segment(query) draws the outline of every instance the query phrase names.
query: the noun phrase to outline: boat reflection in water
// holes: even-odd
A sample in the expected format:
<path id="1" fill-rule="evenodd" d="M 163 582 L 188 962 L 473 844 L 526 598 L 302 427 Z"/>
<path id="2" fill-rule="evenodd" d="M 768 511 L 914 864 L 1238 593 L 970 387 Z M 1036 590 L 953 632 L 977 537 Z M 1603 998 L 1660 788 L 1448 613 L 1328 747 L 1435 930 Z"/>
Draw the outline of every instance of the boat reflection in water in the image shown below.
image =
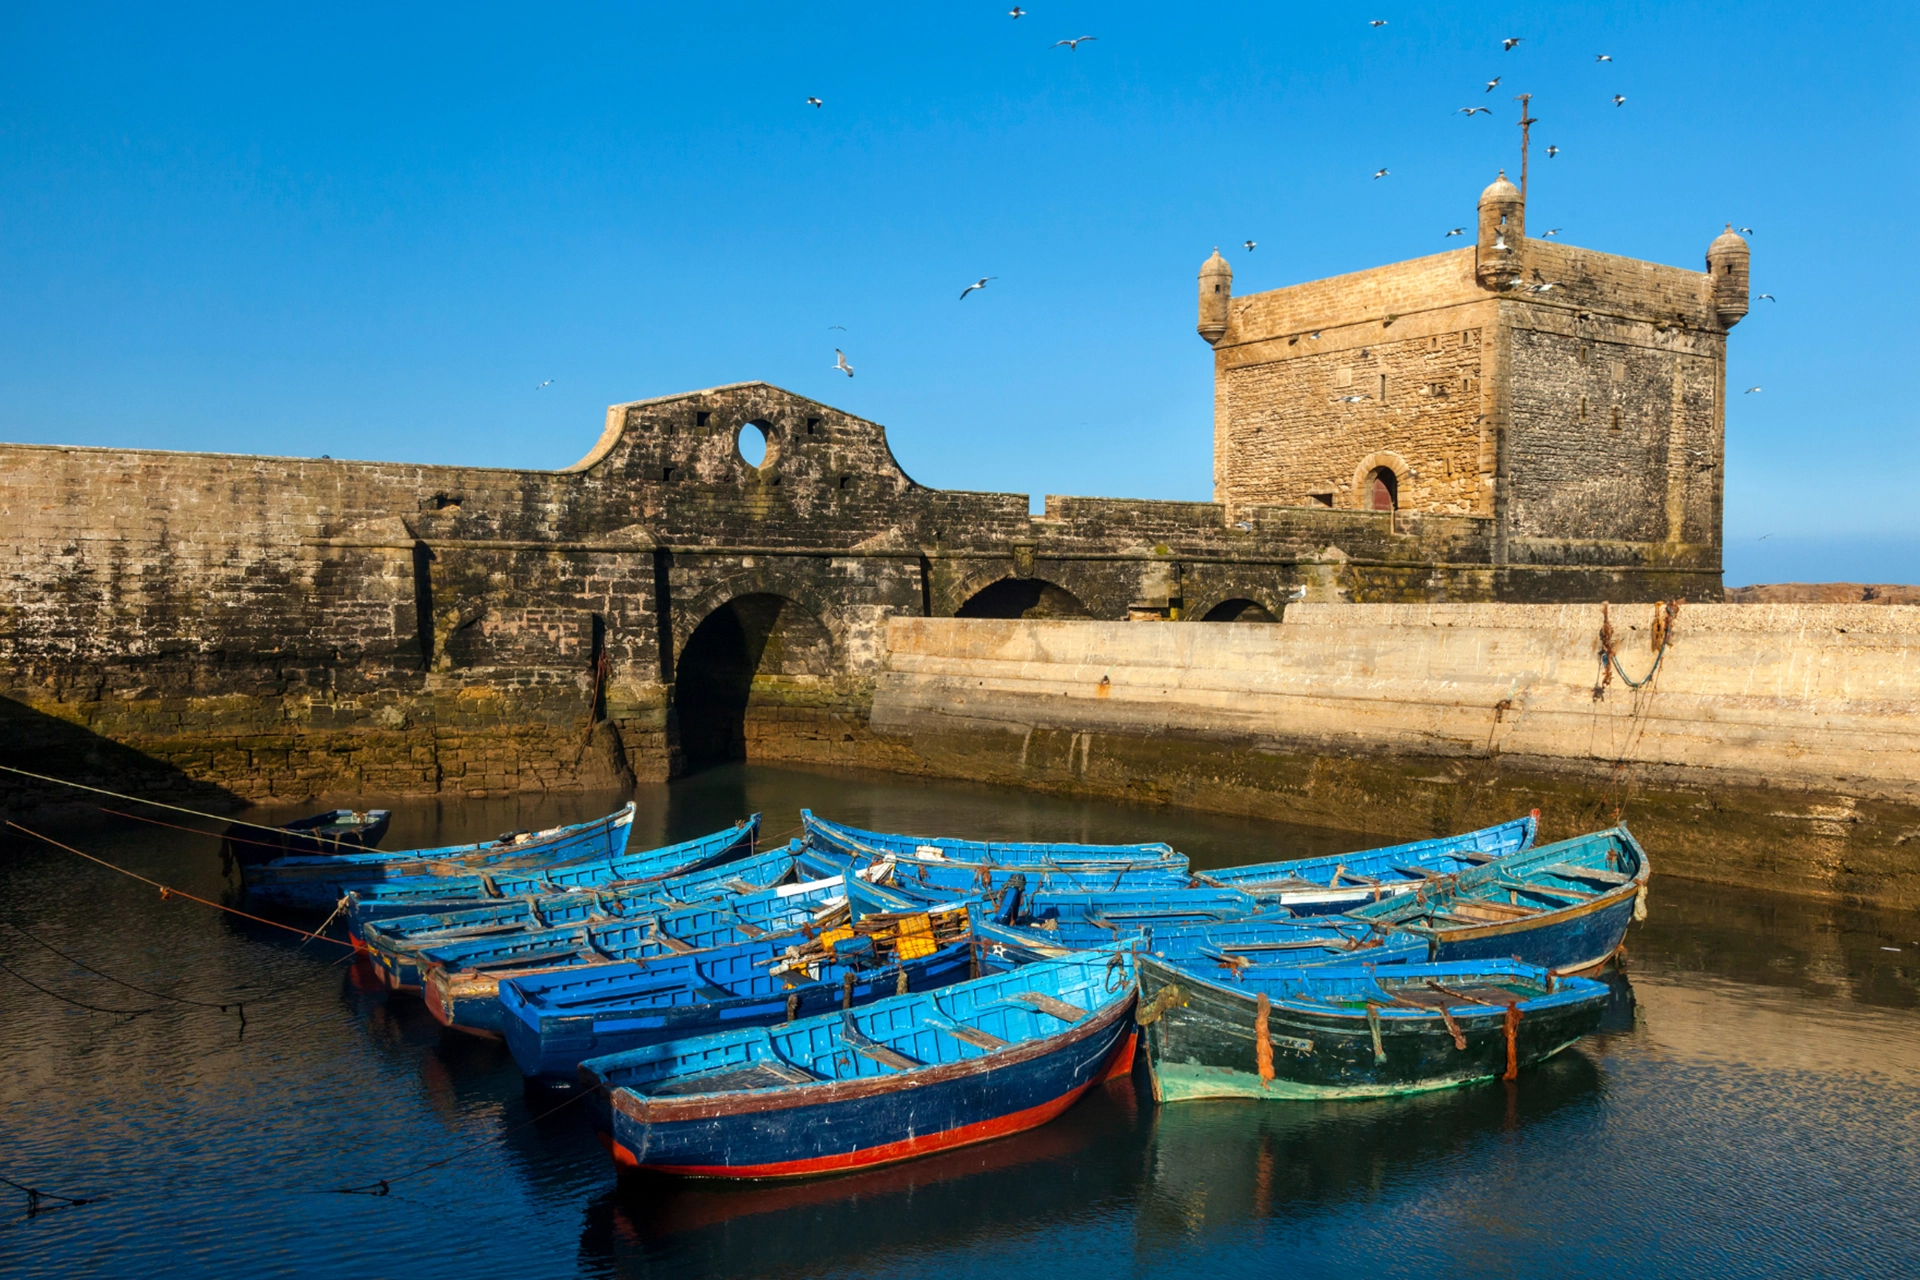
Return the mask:
<path id="1" fill-rule="evenodd" d="M 1112 1230 L 1130 1220 L 1137 1253 L 1185 1247 L 1197 1233 L 1257 1230 L 1260 1223 L 1373 1196 L 1388 1182 L 1417 1177 L 1497 1136 L 1551 1118 L 1558 1123 L 1600 1103 L 1605 1077 L 1581 1046 L 1528 1071 L 1514 1085 L 1486 1084 L 1401 1098 L 1332 1103 L 1223 1100 L 1154 1107 L 1140 1066 L 1130 1079 L 1111 1081 L 1048 1125 L 1011 1138 L 858 1174 L 762 1184 L 628 1176 L 589 1205 L 579 1244 L 583 1269 L 606 1274 L 783 1275 L 802 1262 L 807 1273 L 896 1262 L 904 1252 L 928 1257 L 950 1249 L 1045 1247 L 1059 1232 L 1090 1227 Z M 1632 1028 L 1632 995 L 1624 976 L 1605 975 L 1615 993 L 1600 1035 Z"/>

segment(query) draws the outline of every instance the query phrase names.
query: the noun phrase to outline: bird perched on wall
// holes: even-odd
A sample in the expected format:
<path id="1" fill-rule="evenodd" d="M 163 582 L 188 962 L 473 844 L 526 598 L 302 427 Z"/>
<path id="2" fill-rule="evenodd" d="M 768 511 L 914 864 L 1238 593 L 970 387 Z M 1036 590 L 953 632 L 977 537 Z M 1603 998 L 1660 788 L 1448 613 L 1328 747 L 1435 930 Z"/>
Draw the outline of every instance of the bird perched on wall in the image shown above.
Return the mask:
<path id="1" fill-rule="evenodd" d="M 1244 246 L 1247 251 L 1253 251 L 1257 246 L 1256 241 L 1249 239 L 1244 242 Z"/>
<path id="2" fill-rule="evenodd" d="M 1080 43 L 1097 40 L 1097 37 L 1091 35 L 1057 41 L 1052 47 L 1067 46 L 1071 51 L 1076 51 Z"/>
<path id="3" fill-rule="evenodd" d="M 841 350 L 836 348 L 836 360 L 835 369 L 844 372 L 850 379 L 854 374 L 854 370 Z"/>
<path id="4" fill-rule="evenodd" d="M 823 102 L 820 98 L 813 96 L 809 96 L 806 100 L 806 104 L 818 109 L 823 106 Z"/>
<path id="5" fill-rule="evenodd" d="M 546 386 L 552 384 L 553 379 L 548 379 L 536 385 L 536 390 L 542 389 Z"/>
<path id="6" fill-rule="evenodd" d="M 1444 234 L 1443 238 L 1464 235 L 1466 227 L 1457 227 L 1450 230 Z"/>
<path id="7" fill-rule="evenodd" d="M 1486 83 L 1485 92 L 1490 92 L 1500 84 L 1502 77 L 1498 76 Z"/>
<path id="8" fill-rule="evenodd" d="M 1385 176 L 1389 176 L 1389 169 L 1383 167 L 1372 175 L 1373 179 L 1377 180 Z"/>
<path id="9" fill-rule="evenodd" d="M 1765 293 L 1757 295 L 1759 299 L 1774 302 L 1778 300 L 1773 295 Z"/>
<path id="10" fill-rule="evenodd" d="M 1518 44 L 1523 42 L 1524 38 L 1517 37 L 1503 38 L 1503 52 L 1509 51 Z"/>
<path id="11" fill-rule="evenodd" d="M 1009 11 L 1009 16 L 1013 19 L 1017 20 L 1024 15 L 1026 11 L 1017 5 Z"/>
<path id="12" fill-rule="evenodd" d="M 1747 389 L 1743 394 L 1752 394 L 1762 392 L 1762 387 L 1757 385 Z"/>
<path id="13" fill-rule="evenodd" d="M 1616 94 L 1612 99 L 1613 104 L 1617 107 L 1623 105 L 1626 100 L 1624 96 Z"/>
<path id="14" fill-rule="evenodd" d="M 984 277 L 966 287 L 960 296 L 960 300 L 964 300 L 967 295 L 976 290 L 984 289 L 985 285 L 990 281 L 998 277 Z"/>
<path id="15" fill-rule="evenodd" d="M 1493 114 L 1490 108 L 1468 106 L 1457 109 L 1457 113 L 1466 115 L 1470 118 L 1477 113 Z"/>
<path id="16" fill-rule="evenodd" d="M 1318 340 L 1321 336 L 1321 332 L 1317 330 L 1308 332 L 1306 336 L 1311 340 Z"/>
<path id="17" fill-rule="evenodd" d="M 1596 55 L 1596 63 L 1611 63 L 1613 60 L 1612 56 L 1603 53 Z"/>

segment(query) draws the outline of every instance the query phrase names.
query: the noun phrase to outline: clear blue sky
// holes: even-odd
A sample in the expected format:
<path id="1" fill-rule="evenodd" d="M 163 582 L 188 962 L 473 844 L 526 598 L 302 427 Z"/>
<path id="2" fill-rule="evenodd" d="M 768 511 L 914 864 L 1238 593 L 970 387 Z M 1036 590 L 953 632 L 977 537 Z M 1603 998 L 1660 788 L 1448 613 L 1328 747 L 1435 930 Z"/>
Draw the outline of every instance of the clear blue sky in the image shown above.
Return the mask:
<path id="1" fill-rule="evenodd" d="M 297 18 L 260 6 L 14 6 L 5 20 L 0 88 L 0 439 L 554 467 L 590 448 L 609 402 L 761 378 L 883 422 L 906 469 L 930 486 L 1194 499 L 1211 496 L 1210 359 L 1194 331 L 1195 271 L 1215 244 L 1231 250 L 1239 293 L 1437 251 L 1517 145 L 1510 92 L 1532 90 L 1539 127 L 1529 225 L 1583 246 L 1696 268 L 1724 222 L 1753 227 L 1754 312 L 1732 335 L 1730 397 L 1727 580 L 1920 580 L 1915 381 L 1916 7 L 1911 4 L 1564 4 L 1482 19 L 1471 6 L 1047 3 L 1014 21 L 1000 1 L 940 4 L 315 6 Z M 961 304 L 959 288 L 983 274 L 999 279 Z M 831 370 L 842 345 L 858 376 Z"/>

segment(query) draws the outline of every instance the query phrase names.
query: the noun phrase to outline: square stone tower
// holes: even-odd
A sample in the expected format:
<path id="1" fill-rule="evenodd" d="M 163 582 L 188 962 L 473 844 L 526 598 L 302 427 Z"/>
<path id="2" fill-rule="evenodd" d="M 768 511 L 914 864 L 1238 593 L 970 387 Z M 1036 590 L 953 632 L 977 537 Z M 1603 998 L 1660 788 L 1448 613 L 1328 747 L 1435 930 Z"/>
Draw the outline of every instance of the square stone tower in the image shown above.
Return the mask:
<path id="1" fill-rule="evenodd" d="M 1523 196 L 1502 174 L 1480 197 L 1475 243 L 1446 253 L 1239 298 L 1231 294 L 1231 269 L 1217 251 L 1200 272 L 1200 332 L 1215 351 L 1215 499 L 1220 502 L 1455 514 L 1491 520 L 1495 565 L 1509 570 L 1508 598 L 1567 596 L 1568 569 L 1592 583 L 1595 567 L 1699 576 L 1697 596 L 1718 597 L 1720 571 L 1726 335 L 1747 310 L 1748 246 L 1730 230 L 1713 241 L 1702 273 L 1526 237 Z"/>

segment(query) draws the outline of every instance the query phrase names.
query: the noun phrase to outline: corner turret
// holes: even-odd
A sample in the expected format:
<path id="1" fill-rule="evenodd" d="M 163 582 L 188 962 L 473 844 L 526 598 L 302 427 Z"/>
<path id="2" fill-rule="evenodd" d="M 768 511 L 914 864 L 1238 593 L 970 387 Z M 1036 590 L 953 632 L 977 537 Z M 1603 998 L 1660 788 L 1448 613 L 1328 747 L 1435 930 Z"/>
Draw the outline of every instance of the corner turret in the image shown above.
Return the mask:
<path id="1" fill-rule="evenodd" d="M 1228 328 L 1232 283 L 1232 269 L 1216 247 L 1199 272 L 1198 332 L 1210 345 L 1218 342 L 1225 334 Z"/>
<path id="2" fill-rule="evenodd" d="M 1520 191 L 1509 181 L 1501 169 L 1498 178 L 1481 193 L 1478 205 L 1477 275 L 1484 288 L 1507 289 L 1522 275 L 1521 247 L 1524 236 L 1524 203 Z"/>
<path id="3" fill-rule="evenodd" d="M 1712 302 L 1722 326 L 1729 329 L 1748 313 L 1749 305 L 1749 272 L 1750 250 L 1746 241 L 1732 229 L 1729 222 L 1726 230 L 1712 241 L 1707 253 L 1707 269 L 1712 281 Z"/>

